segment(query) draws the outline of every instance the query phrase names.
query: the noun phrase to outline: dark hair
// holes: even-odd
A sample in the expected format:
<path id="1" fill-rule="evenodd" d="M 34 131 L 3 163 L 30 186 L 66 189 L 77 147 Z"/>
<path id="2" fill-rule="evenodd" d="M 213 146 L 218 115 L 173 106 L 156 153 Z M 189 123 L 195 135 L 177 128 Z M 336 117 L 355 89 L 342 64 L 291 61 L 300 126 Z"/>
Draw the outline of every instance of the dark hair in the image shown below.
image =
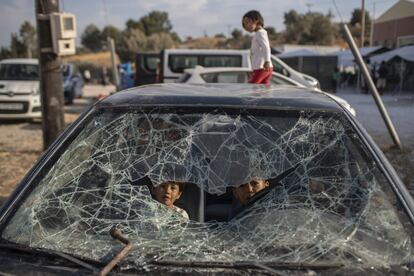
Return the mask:
<path id="1" fill-rule="evenodd" d="M 244 23 L 244 18 L 248 18 L 254 21 L 257 21 L 258 24 L 262 26 L 260 27 L 264 27 L 264 20 L 262 16 L 259 11 L 255 10 L 250 10 L 252 11 L 248 11 L 242 18 L 242 24 L 243 28 L 245 28 Z"/>

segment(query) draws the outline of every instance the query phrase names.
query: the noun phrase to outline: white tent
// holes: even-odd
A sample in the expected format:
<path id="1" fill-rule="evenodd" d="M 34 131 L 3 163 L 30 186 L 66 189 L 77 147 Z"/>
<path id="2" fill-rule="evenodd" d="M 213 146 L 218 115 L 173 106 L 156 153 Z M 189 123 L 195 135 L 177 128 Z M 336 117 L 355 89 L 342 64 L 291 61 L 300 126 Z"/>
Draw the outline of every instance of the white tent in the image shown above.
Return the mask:
<path id="1" fill-rule="evenodd" d="M 387 52 L 373 56 L 369 59 L 373 62 L 380 63 L 383 61 L 387 62 L 388 61 L 393 58 L 398 57 L 399 57 L 404 60 L 414 62 L 414 45 L 410 45 L 412 46 L 407 46 L 403 47 Z"/>
<path id="2" fill-rule="evenodd" d="M 354 57 L 351 50 L 342 50 L 344 51 L 339 51 L 332 54 L 339 56 L 338 57 L 338 66 L 342 68 L 351 67 L 355 66 Z M 373 47 L 367 47 L 359 48 L 362 57 L 364 57 L 378 50 L 384 46 L 375 46 Z"/>

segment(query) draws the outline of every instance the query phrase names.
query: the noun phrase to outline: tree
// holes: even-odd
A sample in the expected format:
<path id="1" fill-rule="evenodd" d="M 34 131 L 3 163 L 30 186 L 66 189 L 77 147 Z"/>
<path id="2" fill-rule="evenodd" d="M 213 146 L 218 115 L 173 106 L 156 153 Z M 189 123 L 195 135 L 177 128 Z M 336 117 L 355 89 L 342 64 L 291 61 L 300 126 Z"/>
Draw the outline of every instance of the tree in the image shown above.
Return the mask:
<path id="1" fill-rule="evenodd" d="M 243 34 L 243 32 L 239 29 L 235 28 L 231 33 L 233 39 L 237 40 L 242 38 Z"/>
<path id="2" fill-rule="evenodd" d="M 298 43 L 301 35 L 304 30 L 304 26 L 302 22 L 301 22 L 303 16 L 299 15 L 295 10 L 290 10 L 290 11 L 284 14 L 284 23 L 286 27 L 286 30 L 284 34 L 285 36 L 286 42 L 291 43 Z"/>
<path id="3" fill-rule="evenodd" d="M 172 26 L 170 21 L 168 18 L 168 13 L 166 12 L 157 11 L 153 11 L 148 14 L 149 15 L 143 16 L 140 20 L 140 22 L 146 35 L 149 36 L 156 33 L 168 33 L 172 30 Z"/>
<path id="4" fill-rule="evenodd" d="M 36 29 L 30 22 L 26 21 L 20 26 L 20 37 L 26 51 L 26 55 L 24 55 L 28 58 L 32 58 L 33 57 L 33 53 L 36 53 L 37 45 L 37 40 Z"/>
<path id="5" fill-rule="evenodd" d="M 350 22 L 349 22 L 351 26 L 356 26 L 357 24 L 361 25 L 362 15 L 362 10 L 358 8 L 357 8 L 353 10 L 351 17 Z M 366 27 L 370 26 L 371 24 L 371 19 L 368 11 L 365 11 L 365 23 Z"/>
<path id="6" fill-rule="evenodd" d="M 350 28 L 349 28 L 352 35 L 358 40 L 360 40 L 362 30 L 361 26 L 362 22 L 362 10 L 360 9 L 354 9 L 351 16 L 350 23 L 349 21 Z M 370 38 L 371 24 L 371 19 L 368 11 L 365 11 L 365 24 L 364 41 L 368 44 Z"/>
<path id="7" fill-rule="evenodd" d="M 133 29 L 138 29 L 142 31 L 144 31 L 144 28 L 141 22 L 140 21 L 136 21 L 132 19 L 128 19 L 130 20 L 127 20 L 126 25 L 126 29 L 130 30 Z"/>
<path id="8" fill-rule="evenodd" d="M 12 33 L 11 35 L 11 39 L 10 46 L 11 57 L 16 58 L 21 58 L 26 56 L 26 49 L 23 43 L 21 42 L 16 33 Z"/>
<path id="9" fill-rule="evenodd" d="M 265 29 L 267 32 L 270 40 L 276 40 L 279 36 L 279 34 L 277 33 L 275 28 L 271 26 L 267 26 L 266 28 L 265 26 Z"/>
<path id="10" fill-rule="evenodd" d="M 147 42 L 147 38 L 143 32 L 141 30 L 137 29 L 127 29 L 123 32 L 122 36 L 122 40 L 121 44 L 117 49 L 117 51 L 120 57 L 123 61 L 132 60 L 134 60 L 137 52 L 144 51 L 146 48 Z"/>
<path id="11" fill-rule="evenodd" d="M 175 45 L 174 41 L 169 33 L 154 33 L 147 38 L 146 50 L 155 51 L 160 51 L 169 48 L 173 48 Z"/>
<path id="12" fill-rule="evenodd" d="M 182 41 L 178 34 L 176 32 L 172 32 L 170 33 L 171 37 L 175 43 L 181 43 Z"/>
<path id="13" fill-rule="evenodd" d="M 336 34 L 334 25 L 331 20 L 333 15 L 329 13 L 325 15 L 321 13 L 317 12 L 308 12 L 305 14 L 298 14 L 296 11 L 292 10 L 285 14 L 284 20 L 286 27 L 286 31 L 284 32 L 285 42 L 288 43 L 311 44 L 326 45 L 331 45 L 335 38 Z"/>
<path id="14" fill-rule="evenodd" d="M 120 30 L 114 26 L 112 25 L 108 25 L 103 28 L 101 33 L 101 37 L 106 40 L 107 37 L 111 37 L 112 38 L 116 41 L 120 40 L 122 35 Z"/>
<path id="15" fill-rule="evenodd" d="M 102 35 L 101 32 L 96 25 L 92 24 L 89 24 L 85 29 L 81 37 L 81 42 L 83 46 L 94 52 L 101 51 L 103 47 L 102 39 Z"/>
<path id="16" fill-rule="evenodd" d="M 7 58 L 11 58 L 12 56 L 12 54 L 10 50 L 6 47 L 3 47 L 3 45 L 0 49 L 0 60 L 7 59 Z"/>

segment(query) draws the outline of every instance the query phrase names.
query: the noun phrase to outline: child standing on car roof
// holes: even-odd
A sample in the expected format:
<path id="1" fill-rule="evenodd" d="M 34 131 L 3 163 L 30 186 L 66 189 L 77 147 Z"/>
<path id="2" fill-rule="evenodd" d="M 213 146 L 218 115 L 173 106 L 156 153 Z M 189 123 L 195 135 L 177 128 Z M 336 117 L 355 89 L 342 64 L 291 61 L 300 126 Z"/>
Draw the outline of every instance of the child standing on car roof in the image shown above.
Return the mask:
<path id="1" fill-rule="evenodd" d="M 273 67 L 271 61 L 271 54 L 270 45 L 268 37 L 267 32 L 264 28 L 264 20 L 260 13 L 255 10 L 251 10 L 244 15 L 242 19 L 242 25 L 245 30 L 249 32 L 255 32 L 252 38 L 251 47 L 251 59 L 253 72 L 249 81 L 249 83 L 269 84 L 269 81 L 272 75 Z"/>

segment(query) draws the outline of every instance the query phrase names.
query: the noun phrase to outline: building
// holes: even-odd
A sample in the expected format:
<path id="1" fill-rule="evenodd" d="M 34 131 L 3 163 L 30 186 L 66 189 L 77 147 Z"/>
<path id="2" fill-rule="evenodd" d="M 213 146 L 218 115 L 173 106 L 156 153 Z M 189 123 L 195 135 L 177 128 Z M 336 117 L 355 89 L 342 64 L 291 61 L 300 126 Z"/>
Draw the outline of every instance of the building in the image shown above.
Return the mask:
<path id="1" fill-rule="evenodd" d="M 380 45 L 392 48 L 396 48 L 408 45 L 414 45 L 414 0 L 400 0 L 396 3 L 376 20 L 373 25 L 372 41 L 371 45 L 376 46 Z"/>

